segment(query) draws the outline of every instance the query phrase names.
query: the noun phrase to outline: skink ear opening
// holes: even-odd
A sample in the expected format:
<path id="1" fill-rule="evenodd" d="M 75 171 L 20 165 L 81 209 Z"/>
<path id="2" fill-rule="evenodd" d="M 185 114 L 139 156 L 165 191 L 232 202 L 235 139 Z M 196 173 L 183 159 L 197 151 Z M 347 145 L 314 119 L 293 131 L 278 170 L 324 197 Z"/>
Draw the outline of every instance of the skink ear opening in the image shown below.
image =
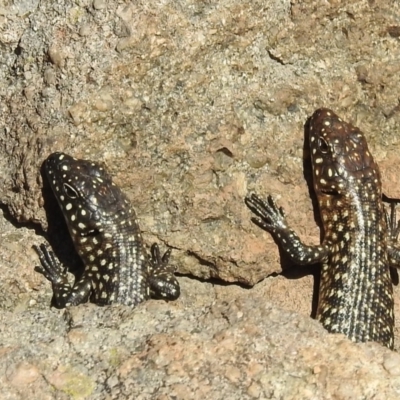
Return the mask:
<path id="1" fill-rule="evenodd" d="M 78 192 L 70 185 L 66 183 L 63 183 L 63 185 L 64 193 L 71 199 L 77 199 L 78 197 Z"/>
<path id="2" fill-rule="evenodd" d="M 324 189 L 319 189 L 320 191 L 321 192 L 325 194 L 333 196 L 338 195 L 339 195 L 339 194 L 338 190 L 334 189 L 322 188 Z"/>
<path id="3" fill-rule="evenodd" d="M 80 235 L 80 236 L 85 237 L 94 237 L 100 235 L 100 230 L 98 229 L 93 229 L 85 232 L 81 232 Z"/>
<path id="4" fill-rule="evenodd" d="M 318 147 L 322 154 L 327 154 L 329 150 L 329 146 L 327 142 L 323 137 L 319 137 L 318 140 Z"/>

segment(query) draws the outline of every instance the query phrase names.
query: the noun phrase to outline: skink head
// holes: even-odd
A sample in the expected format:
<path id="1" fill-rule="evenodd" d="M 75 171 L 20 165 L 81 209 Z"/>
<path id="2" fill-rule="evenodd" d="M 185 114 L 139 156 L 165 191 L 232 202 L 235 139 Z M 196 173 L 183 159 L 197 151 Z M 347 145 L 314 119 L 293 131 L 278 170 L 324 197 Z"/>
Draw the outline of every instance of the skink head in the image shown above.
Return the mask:
<path id="1" fill-rule="evenodd" d="M 118 212 L 114 205 L 119 204 L 130 203 L 125 198 L 118 187 L 112 181 L 110 176 L 107 172 L 102 164 L 86 160 L 79 160 L 63 153 L 53 153 L 45 160 L 44 167 L 48 180 L 62 210 L 68 226 L 72 235 L 84 236 L 92 234 L 100 228 L 99 221 L 104 220 L 111 214 Z"/>
<path id="2" fill-rule="evenodd" d="M 378 169 L 369 151 L 364 134 L 356 127 L 340 119 L 332 110 L 322 108 L 315 111 L 310 119 L 309 128 L 309 140 L 314 180 L 314 186 L 317 193 L 336 194 L 347 194 L 349 184 L 353 185 L 362 185 L 371 180 L 377 184 L 380 178 Z"/>

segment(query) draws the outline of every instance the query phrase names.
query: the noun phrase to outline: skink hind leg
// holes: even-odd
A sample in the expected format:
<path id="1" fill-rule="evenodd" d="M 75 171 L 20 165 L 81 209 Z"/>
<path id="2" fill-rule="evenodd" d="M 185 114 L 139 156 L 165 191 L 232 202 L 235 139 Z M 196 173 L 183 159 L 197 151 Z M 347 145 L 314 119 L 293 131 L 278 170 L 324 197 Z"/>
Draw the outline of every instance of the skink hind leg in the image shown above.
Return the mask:
<path id="1" fill-rule="evenodd" d="M 162 257 L 158 246 L 155 242 L 151 248 L 150 270 L 149 279 L 150 290 L 152 298 L 161 298 L 171 300 L 176 300 L 180 295 L 180 286 L 174 274 L 174 268 L 168 265 L 171 252 L 171 248 L 167 250 Z"/>
<path id="2" fill-rule="evenodd" d="M 314 264 L 324 261 L 328 255 L 328 248 L 323 244 L 319 246 L 308 246 L 302 243 L 297 235 L 288 225 L 282 207 L 278 207 L 272 197 L 268 196 L 266 201 L 261 200 L 255 193 L 245 198 L 245 203 L 249 208 L 258 218 L 252 218 L 253 222 L 273 235 L 283 250 L 290 258 L 295 263 L 301 265 Z"/>
<path id="3" fill-rule="evenodd" d="M 400 221 L 397 221 L 396 212 L 396 204 L 391 202 L 390 207 L 390 216 L 385 207 L 385 212 L 386 220 L 388 231 L 388 251 L 389 261 L 391 266 L 396 268 L 400 268 L 400 247 L 398 242 L 398 238 L 400 233 Z"/>
<path id="4" fill-rule="evenodd" d="M 39 256 L 40 266 L 35 267 L 36 271 L 44 275 L 52 284 L 55 302 L 58 308 L 63 308 L 72 305 L 77 305 L 87 301 L 91 288 L 90 280 L 89 282 L 84 275 L 72 288 L 68 281 L 68 280 L 66 267 L 63 266 L 52 251 L 49 251 L 45 245 L 41 244 L 40 246 L 32 246 Z"/>

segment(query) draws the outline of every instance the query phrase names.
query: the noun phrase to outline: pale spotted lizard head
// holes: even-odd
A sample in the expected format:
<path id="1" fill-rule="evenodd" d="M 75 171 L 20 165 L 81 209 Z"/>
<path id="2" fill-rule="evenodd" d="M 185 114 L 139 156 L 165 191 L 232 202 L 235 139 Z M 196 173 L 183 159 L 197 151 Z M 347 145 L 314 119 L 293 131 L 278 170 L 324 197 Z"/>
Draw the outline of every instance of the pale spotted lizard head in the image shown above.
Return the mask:
<path id="1" fill-rule="evenodd" d="M 132 213 L 129 201 L 125 197 L 120 190 L 112 181 L 111 177 L 102 164 L 86 160 L 77 159 L 66 154 L 62 153 L 53 153 L 46 160 L 44 164 L 44 169 L 49 182 L 66 219 L 72 236 L 83 236 L 90 235 L 96 232 L 104 221 L 106 221 L 109 214 L 115 215 L 119 213 L 128 215 Z M 126 204 L 126 209 L 121 209 Z"/>
<path id="2" fill-rule="evenodd" d="M 363 185 L 365 181 L 376 180 L 376 184 L 380 181 L 379 171 L 368 148 L 366 140 L 362 132 L 351 124 L 345 122 L 332 111 L 328 109 L 321 108 L 315 111 L 309 122 L 309 141 L 313 171 L 314 186 L 317 195 L 321 193 L 335 195 L 342 195 L 347 193 L 349 187 L 353 187 L 359 185 Z"/>

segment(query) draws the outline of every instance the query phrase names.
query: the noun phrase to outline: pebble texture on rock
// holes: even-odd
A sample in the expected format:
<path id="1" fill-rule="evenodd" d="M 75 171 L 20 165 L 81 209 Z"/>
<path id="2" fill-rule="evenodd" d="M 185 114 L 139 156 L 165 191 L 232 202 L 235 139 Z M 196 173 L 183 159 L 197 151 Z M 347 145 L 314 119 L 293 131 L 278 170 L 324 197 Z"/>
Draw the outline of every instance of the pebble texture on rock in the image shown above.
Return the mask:
<path id="1" fill-rule="evenodd" d="M 181 300 L 169 304 L 150 301 L 133 310 L 122 306 L 101 308 L 91 304 L 60 311 L 41 311 L 3 312 L 0 327 L 0 333 L 4 334 L 3 348 L 0 352 L 0 380 L 3 398 L 35 398 L 142 399 L 318 399 L 396 399 L 400 394 L 400 356 L 376 344 L 353 344 L 342 335 L 330 335 L 316 322 L 292 312 L 282 311 L 261 297 L 244 293 L 235 300 L 221 302 L 213 301 L 202 307 L 199 303 L 185 300 L 185 291 Z M 183 278 L 183 287 L 190 285 L 193 291 L 203 283 L 190 284 Z M 18 334 L 24 334 L 28 344 L 21 344 Z M 29 334 L 24 333 L 28 323 L 31 328 Z M 31 395 L 32 386 L 36 391 L 36 398 Z"/>
<path id="2" fill-rule="evenodd" d="M 289 221 L 306 243 L 318 243 L 319 232 L 309 191 L 310 177 L 304 145 L 304 123 L 316 108 L 327 106 L 362 129 L 382 173 L 384 194 L 400 199 L 399 158 L 400 143 L 399 70 L 400 4 L 388 0 L 226 1 L 123 1 L 83 0 L 77 2 L 20 0 L 0 3 L 0 204 L 5 217 L 0 220 L 0 359 L 2 396 L 6 399 L 65 399 L 69 398 L 112 399 L 229 398 L 392 399 L 399 398 L 398 355 L 373 344 L 353 345 L 344 338 L 328 335 L 309 317 L 313 306 L 313 278 L 305 269 L 275 277 L 285 265 L 271 236 L 254 225 L 242 199 L 250 191 L 274 195 L 287 212 Z M 51 285 L 32 269 L 38 260 L 31 247 L 48 239 L 59 257 L 70 264 L 78 263 L 61 216 L 39 171 L 42 161 L 53 151 L 62 151 L 78 157 L 103 161 L 136 207 L 145 239 L 174 247 L 172 258 L 180 273 L 201 279 L 197 281 L 182 278 L 183 296 L 177 303 L 150 302 L 136 309 L 85 307 L 62 312 L 50 309 Z M 395 286 L 396 316 L 400 320 L 399 289 Z"/>

